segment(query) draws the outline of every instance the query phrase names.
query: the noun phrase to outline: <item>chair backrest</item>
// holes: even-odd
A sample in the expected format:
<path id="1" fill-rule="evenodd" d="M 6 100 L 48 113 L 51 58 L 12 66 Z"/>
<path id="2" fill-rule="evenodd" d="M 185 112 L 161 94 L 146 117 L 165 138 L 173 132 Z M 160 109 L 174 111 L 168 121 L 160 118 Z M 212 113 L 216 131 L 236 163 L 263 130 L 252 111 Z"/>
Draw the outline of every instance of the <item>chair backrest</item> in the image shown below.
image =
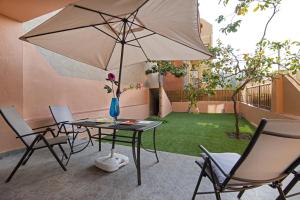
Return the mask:
<path id="1" fill-rule="evenodd" d="M 56 123 L 59 123 L 67 121 L 74 121 L 74 119 L 70 110 L 67 105 L 50 105 L 49 108 L 54 119 Z M 65 126 L 67 129 L 71 127 L 70 125 L 65 125 Z M 62 131 L 64 131 L 63 129 Z"/>
<path id="2" fill-rule="evenodd" d="M 231 172 L 232 177 L 264 182 L 284 176 L 289 168 L 297 162 L 299 162 L 300 154 L 300 120 L 284 120 L 279 119 L 269 120 L 263 119 L 257 129 L 250 143 L 241 158 L 234 167 Z M 233 178 L 228 183 L 236 182 Z"/>
<path id="3" fill-rule="evenodd" d="M 28 125 L 17 111 L 15 107 L 11 106 L 7 107 L 0 107 L 0 112 L 4 119 L 7 123 L 13 130 L 17 136 L 21 136 L 26 134 L 33 133 L 33 131 Z M 24 144 L 28 147 L 29 147 L 35 138 L 36 137 L 35 135 L 31 135 L 31 136 L 22 137 L 20 138 Z"/>

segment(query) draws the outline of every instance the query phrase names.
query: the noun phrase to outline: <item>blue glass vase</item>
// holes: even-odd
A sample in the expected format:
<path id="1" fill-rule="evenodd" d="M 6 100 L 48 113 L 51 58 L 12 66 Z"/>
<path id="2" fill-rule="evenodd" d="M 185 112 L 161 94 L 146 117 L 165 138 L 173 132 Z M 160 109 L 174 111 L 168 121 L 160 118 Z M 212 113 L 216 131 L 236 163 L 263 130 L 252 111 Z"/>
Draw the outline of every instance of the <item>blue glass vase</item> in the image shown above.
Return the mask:
<path id="1" fill-rule="evenodd" d="M 110 116 L 116 119 L 119 115 L 120 113 L 119 102 L 117 98 L 112 98 L 109 112 Z"/>

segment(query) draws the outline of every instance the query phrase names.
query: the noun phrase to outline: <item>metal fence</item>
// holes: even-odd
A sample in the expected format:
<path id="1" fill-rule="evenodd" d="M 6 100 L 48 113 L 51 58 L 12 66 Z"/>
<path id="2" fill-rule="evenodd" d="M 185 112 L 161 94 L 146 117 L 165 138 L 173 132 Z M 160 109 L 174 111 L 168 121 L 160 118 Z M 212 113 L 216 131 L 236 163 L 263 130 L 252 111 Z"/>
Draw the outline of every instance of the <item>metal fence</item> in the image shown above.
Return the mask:
<path id="1" fill-rule="evenodd" d="M 249 87 L 245 89 L 245 98 L 242 99 L 242 101 L 248 104 L 252 105 L 256 107 L 265 109 L 270 110 L 271 108 L 271 103 L 272 87 L 271 83 L 267 83 L 269 84 L 265 84 L 256 86 Z"/>
<path id="2" fill-rule="evenodd" d="M 231 90 L 215 90 L 214 93 L 214 95 L 203 95 L 198 98 L 198 101 L 231 101 L 231 98 L 233 94 L 233 91 Z M 171 102 L 187 102 L 189 101 L 186 97 L 184 90 L 174 90 L 170 91 L 166 91 L 168 97 Z M 239 97 L 238 98 L 239 100 Z"/>

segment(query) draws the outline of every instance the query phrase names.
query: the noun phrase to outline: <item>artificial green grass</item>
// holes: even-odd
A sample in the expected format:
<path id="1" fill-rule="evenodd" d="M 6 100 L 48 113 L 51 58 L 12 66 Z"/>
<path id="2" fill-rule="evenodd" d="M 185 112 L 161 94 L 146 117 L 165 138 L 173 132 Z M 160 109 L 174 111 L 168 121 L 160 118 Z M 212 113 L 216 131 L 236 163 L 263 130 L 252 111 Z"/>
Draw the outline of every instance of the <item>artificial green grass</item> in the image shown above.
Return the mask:
<path id="1" fill-rule="evenodd" d="M 167 117 L 163 118 L 164 122 L 157 130 L 156 146 L 159 151 L 163 151 L 188 155 L 196 156 L 200 154 L 199 143 L 212 152 L 233 152 L 242 153 L 249 142 L 248 140 L 238 140 L 229 138 L 226 133 L 234 131 L 234 114 L 208 114 L 174 113 L 170 113 Z M 142 139 L 144 148 L 152 148 L 152 131 L 144 132 Z M 251 124 L 244 119 L 242 119 L 240 125 L 241 132 L 252 134 L 255 129 Z M 132 134 L 125 131 L 120 132 L 122 134 Z M 157 118 L 151 118 L 157 120 Z"/>

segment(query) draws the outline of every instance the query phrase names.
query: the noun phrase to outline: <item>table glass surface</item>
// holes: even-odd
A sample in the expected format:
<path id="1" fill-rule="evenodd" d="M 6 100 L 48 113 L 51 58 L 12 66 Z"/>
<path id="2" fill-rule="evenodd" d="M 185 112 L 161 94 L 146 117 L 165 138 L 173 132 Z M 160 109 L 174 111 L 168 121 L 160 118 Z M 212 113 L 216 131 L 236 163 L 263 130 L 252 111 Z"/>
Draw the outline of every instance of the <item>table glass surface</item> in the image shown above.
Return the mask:
<path id="1" fill-rule="evenodd" d="M 86 120 L 81 120 L 70 122 L 66 122 L 66 124 L 69 124 L 77 126 L 81 126 L 97 128 L 114 129 L 121 130 L 140 131 L 144 131 L 158 127 L 162 122 L 160 121 L 139 120 L 125 119 L 119 119 L 115 122 L 99 122 L 95 119 L 84 119 Z"/>

